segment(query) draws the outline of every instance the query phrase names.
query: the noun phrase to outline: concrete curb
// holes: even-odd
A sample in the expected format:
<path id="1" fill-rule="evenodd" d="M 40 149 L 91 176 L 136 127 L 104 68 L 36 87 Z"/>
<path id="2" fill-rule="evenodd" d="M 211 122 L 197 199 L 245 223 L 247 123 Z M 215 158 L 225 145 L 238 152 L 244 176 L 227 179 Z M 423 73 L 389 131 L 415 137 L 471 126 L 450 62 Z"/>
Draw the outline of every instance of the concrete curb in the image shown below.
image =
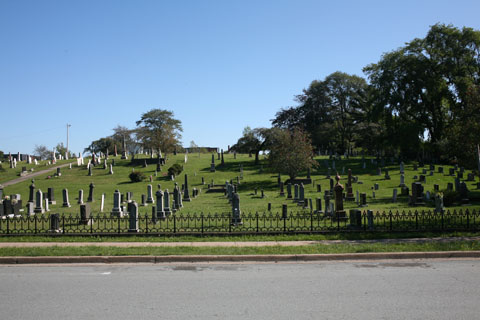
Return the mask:
<path id="1" fill-rule="evenodd" d="M 114 263 L 170 263 L 223 262 L 296 262 L 319 261 L 338 261 L 361 260 L 380 260 L 403 259 L 435 259 L 458 258 L 480 258 L 480 251 L 443 251 L 439 252 L 405 252 L 371 253 L 322 254 L 279 255 L 194 255 L 184 256 L 180 255 L 164 256 L 62 256 L 28 257 L 24 256 L 14 257 L 0 257 L 0 265 L 35 264 L 70 264 L 93 263 L 113 264 Z"/>

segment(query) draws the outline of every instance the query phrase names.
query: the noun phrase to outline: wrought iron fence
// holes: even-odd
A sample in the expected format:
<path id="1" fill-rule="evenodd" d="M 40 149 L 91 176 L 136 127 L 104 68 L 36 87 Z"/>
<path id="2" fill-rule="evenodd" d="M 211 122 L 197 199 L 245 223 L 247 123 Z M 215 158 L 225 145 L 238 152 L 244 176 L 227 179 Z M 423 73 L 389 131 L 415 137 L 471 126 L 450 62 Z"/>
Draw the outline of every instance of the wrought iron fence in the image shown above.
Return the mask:
<path id="1" fill-rule="evenodd" d="M 280 234 L 339 232 L 393 232 L 426 231 L 480 231 L 480 211 L 467 209 L 441 212 L 425 211 L 412 211 L 380 212 L 353 210 L 343 217 L 331 216 L 313 212 L 300 212 L 284 214 L 280 213 L 249 213 L 241 215 L 241 222 L 230 213 L 210 214 L 171 215 L 162 220 L 150 215 L 139 215 L 136 219 L 128 217 L 116 217 L 109 214 L 96 214 L 82 220 L 79 216 L 52 214 L 38 214 L 33 216 L 1 217 L 0 222 L 0 235 L 85 235 L 89 234 L 96 235 L 208 235 L 235 234 Z"/>

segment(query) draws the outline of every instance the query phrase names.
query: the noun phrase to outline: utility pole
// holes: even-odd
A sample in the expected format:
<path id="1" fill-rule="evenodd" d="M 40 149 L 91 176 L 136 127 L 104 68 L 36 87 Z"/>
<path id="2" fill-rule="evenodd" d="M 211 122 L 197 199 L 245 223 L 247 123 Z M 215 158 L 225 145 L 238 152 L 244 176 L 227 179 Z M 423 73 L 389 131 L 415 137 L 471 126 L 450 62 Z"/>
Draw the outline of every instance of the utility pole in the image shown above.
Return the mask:
<path id="1" fill-rule="evenodd" d="M 71 125 L 67 123 L 67 137 L 66 150 L 66 154 L 65 156 L 68 161 L 69 145 L 69 127 L 71 127 Z"/>

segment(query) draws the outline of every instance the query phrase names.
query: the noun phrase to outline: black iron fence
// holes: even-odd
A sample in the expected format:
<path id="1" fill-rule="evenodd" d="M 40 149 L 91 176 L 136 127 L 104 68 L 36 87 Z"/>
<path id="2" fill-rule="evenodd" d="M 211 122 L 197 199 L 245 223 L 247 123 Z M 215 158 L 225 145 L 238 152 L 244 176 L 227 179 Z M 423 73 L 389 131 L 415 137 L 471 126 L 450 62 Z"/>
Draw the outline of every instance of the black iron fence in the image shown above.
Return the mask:
<path id="1" fill-rule="evenodd" d="M 228 213 L 210 214 L 170 215 L 164 219 L 160 219 L 147 215 L 139 215 L 136 219 L 132 217 L 116 217 L 109 214 L 97 214 L 83 219 L 78 216 L 53 214 L 39 214 L 28 217 L 1 217 L 0 222 L 0 235 L 85 235 L 89 234 L 96 235 L 208 235 L 237 234 L 285 234 L 308 233 L 343 232 L 384 232 L 437 231 L 480 231 L 480 210 L 460 210 L 440 212 L 426 211 L 412 211 L 380 212 L 352 210 L 343 217 L 323 215 L 312 212 L 301 212 L 284 214 L 266 213 L 242 214 L 240 220 Z"/>

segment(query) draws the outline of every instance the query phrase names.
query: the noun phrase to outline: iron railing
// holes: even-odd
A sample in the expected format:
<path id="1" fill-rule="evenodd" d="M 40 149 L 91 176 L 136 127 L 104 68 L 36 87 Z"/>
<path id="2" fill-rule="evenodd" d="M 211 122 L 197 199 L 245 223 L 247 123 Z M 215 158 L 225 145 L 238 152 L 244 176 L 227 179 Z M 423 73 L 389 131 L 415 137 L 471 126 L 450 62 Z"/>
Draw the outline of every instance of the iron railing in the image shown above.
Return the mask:
<path id="1" fill-rule="evenodd" d="M 480 231 L 480 211 L 466 209 L 442 212 L 424 211 L 397 211 L 379 212 L 352 210 L 343 218 L 310 212 L 301 212 L 289 213 L 285 216 L 280 213 L 242 213 L 241 218 L 241 224 L 235 223 L 231 214 L 227 213 L 213 214 L 199 214 L 179 215 L 173 214 L 163 219 L 157 219 L 149 215 L 140 215 L 135 219 L 131 219 L 127 216 L 123 217 L 116 217 L 109 214 L 95 214 L 82 221 L 78 215 L 38 214 L 33 216 L 1 217 L 0 222 L 0 235 L 104 235 L 187 235 L 254 234 L 280 234 L 342 232 L 368 232 L 453 231 Z"/>

